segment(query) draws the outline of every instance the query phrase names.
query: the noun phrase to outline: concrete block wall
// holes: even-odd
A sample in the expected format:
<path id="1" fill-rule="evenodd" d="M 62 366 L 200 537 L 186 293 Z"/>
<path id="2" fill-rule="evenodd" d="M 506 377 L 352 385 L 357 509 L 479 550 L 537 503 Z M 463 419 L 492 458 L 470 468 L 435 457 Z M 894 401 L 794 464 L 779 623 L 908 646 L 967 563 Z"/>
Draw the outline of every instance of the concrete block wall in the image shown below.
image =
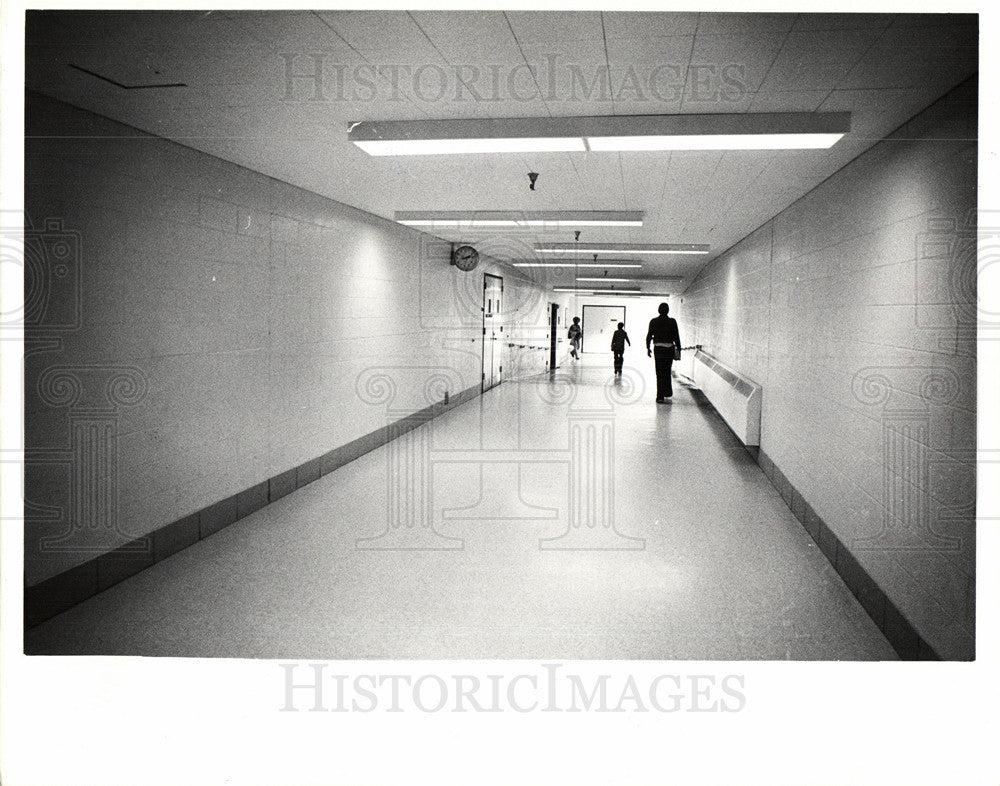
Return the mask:
<path id="1" fill-rule="evenodd" d="M 367 435 L 443 399 L 480 389 L 482 272 L 506 273 L 489 259 L 471 274 L 449 266 L 449 244 L 301 189 L 31 92 L 26 109 L 26 209 L 34 240 L 48 248 L 28 261 L 26 292 L 45 291 L 47 299 L 28 316 L 25 391 L 27 448 L 32 452 L 26 472 L 25 586 L 32 587 L 172 523 L 179 534 L 196 511 L 194 530 L 209 530 L 241 511 L 214 510 L 213 505 L 259 507 L 261 502 L 321 472 L 320 457 L 343 445 L 363 446 Z M 545 309 L 529 281 L 509 283 L 508 298 L 527 304 L 514 321 L 519 333 L 545 331 Z M 98 468 L 105 478 L 95 491 L 76 475 L 86 466 Z M 391 403 L 379 399 L 388 389 L 381 372 L 391 378 L 396 393 Z M 94 437 L 105 426 L 111 429 L 110 441 Z M 533 361 L 520 364 L 523 375 L 539 366 Z"/>
<path id="2" fill-rule="evenodd" d="M 896 613 L 944 659 L 974 658 L 976 377 L 976 269 L 977 85 L 973 79 L 952 91 L 708 265 L 683 295 L 682 335 L 763 386 L 761 465 L 773 469 L 806 515 L 823 521 L 836 548 L 824 549 L 839 568 L 868 575 L 886 599 L 885 609 L 870 609 L 888 626 Z"/>

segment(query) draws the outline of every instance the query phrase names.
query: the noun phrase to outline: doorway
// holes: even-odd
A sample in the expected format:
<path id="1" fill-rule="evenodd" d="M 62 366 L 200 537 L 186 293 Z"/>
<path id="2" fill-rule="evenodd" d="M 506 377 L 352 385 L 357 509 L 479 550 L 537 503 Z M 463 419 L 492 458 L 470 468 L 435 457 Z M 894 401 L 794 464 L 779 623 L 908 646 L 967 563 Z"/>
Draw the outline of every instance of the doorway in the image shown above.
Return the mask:
<path id="1" fill-rule="evenodd" d="M 556 362 L 559 325 L 558 311 L 559 307 L 557 303 L 549 303 L 549 338 L 550 340 L 548 370 L 554 370 L 557 366 Z"/>
<path id="2" fill-rule="evenodd" d="M 501 382 L 502 368 L 502 348 L 503 328 L 501 322 L 503 286 L 502 277 L 484 273 L 483 304 L 483 346 L 482 391 L 484 392 Z"/>
<path id="3" fill-rule="evenodd" d="M 605 353 L 610 351 L 611 338 L 619 322 L 625 322 L 626 306 L 583 305 L 583 334 L 582 351 L 586 353 Z"/>

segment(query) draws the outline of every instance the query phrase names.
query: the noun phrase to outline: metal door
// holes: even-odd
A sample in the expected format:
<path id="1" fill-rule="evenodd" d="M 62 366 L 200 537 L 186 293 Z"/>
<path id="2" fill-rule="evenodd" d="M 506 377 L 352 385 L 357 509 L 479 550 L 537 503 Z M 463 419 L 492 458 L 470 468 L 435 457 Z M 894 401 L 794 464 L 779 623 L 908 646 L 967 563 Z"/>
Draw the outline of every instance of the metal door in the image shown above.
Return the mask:
<path id="1" fill-rule="evenodd" d="M 549 362 L 547 366 L 549 370 L 554 370 L 556 367 L 558 333 L 559 329 L 558 308 L 558 304 L 550 303 L 550 314 L 549 335 L 550 343 Z"/>
<path id="2" fill-rule="evenodd" d="M 483 359 L 482 390 L 485 391 L 501 382 L 502 368 L 503 327 L 501 323 L 503 290 L 503 279 L 498 276 L 484 273 L 483 316 Z"/>

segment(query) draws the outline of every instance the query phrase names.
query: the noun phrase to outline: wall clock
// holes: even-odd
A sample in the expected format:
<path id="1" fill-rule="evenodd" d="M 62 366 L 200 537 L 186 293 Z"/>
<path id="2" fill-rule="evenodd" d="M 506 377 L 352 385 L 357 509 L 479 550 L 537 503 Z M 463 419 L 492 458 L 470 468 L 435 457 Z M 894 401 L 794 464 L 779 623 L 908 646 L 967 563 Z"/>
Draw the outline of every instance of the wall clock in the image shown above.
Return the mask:
<path id="1" fill-rule="evenodd" d="M 473 270 L 477 265 L 479 261 L 479 253 L 474 247 L 467 245 L 462 245 L 455 248 L 452 255 L 452 263 L 461 270 L 467 272 Z"/>

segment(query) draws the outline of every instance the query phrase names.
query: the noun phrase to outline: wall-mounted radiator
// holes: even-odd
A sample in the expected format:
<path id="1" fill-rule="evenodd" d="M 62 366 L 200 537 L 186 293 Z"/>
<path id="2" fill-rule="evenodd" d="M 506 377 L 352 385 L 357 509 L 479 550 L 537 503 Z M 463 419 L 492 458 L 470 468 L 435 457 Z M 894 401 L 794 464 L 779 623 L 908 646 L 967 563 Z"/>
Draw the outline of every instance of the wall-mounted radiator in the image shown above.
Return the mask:
<path id="1" fill-rule="evenodd" d="M 762 387 L 748 378 L 739 374 L 717 360 L 708 353 L 699 349 L 694 355 L 692 366 L 693 380 L 730 427 L 746 446 L 759 446 L 761 413 Z"/>

